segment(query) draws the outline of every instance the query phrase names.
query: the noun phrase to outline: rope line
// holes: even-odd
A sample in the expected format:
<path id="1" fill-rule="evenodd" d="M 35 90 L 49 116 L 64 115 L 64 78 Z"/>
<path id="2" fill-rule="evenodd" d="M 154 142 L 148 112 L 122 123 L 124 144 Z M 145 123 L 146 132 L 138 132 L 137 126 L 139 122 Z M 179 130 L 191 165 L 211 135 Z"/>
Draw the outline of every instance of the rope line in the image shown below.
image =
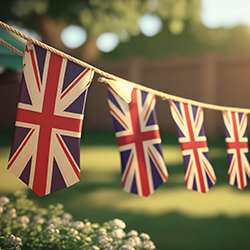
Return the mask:
<path id="1" fill-rule="evenodd" d="M 1 44 L 14 52 L 23 57 L 23 52 L 22 52 L 14 47 L 8 43 L 4 41 L 1 39 L 0 40 L 0 44 Z"/>
<path id="2" fill-rule="evenodd" d="M 98 79 L 99 82 L 108 83 L 109 79 L 122 82 L 127 83 L 131 85 L 135 88 L 148 92 L 160 97 L 164 100 L 176 101 L 202 107 L 203 108 L 215 110 L 220 111 L 226 111 L 246 113 L 250 113 L 250 109 L 243 108 L 239 108 L 223 106 L 210 104 L 184 98 L 172 95 L 153 89 L 134 83 L 106 72 L 95 67 L 71 56 L 48 45 L 44 43 L 30 37 L 26 35 L 14 28 L 8 25 L 1 21 L 0 22 L 0 26 L 32 43 L 37 45 L 47 50 L 56 54 L 73 62 L 86 68 L 88 68 L 103 76 Z M 1 44 L 15 52 L 21 56 L 23 56 L 23 53 L 1 39 L 0 40 L 0 44 Z"/>
<path id="3" fill-rule="evenodd" d="M 171 95 L 163 92 L 152 89 L 132 82 L 126 81 L 126 82 L 130 84 L 135 88 L 151 93 L 160 97 L 164 100 L 175 101 L 186 103 L 204 108 L 209 109 L 220 111 L 228 111 L 246 113 L 250 113 L 250 109 L 239 108 L 231 107 L 216 105 L 200 102 L 197 101 Z M 109 79 L 108 79 L 101 77 L 97 80 L 100 82 L 106 83 L 109 84 Z"/>
<path id="4" fill-rule="evenodd" d="M 69 55 L 50 46 L 44 43 L 30 37 L 26 35 L 14 28 L 8 25 L 1 21 L 0 22 L 0 26 L 1 26 L 7 30 L 8 30 L 21 37 L 28 41 L 32 42 L 32 43 L 37 45 L 49 51 L 58 55 L 71 61 L 84 67 L 88 68 L 105 77 L 115 80 L 124 80 L 120 78 L 108 73 L 101 70 L 91 65 L 84 62 Z"/>

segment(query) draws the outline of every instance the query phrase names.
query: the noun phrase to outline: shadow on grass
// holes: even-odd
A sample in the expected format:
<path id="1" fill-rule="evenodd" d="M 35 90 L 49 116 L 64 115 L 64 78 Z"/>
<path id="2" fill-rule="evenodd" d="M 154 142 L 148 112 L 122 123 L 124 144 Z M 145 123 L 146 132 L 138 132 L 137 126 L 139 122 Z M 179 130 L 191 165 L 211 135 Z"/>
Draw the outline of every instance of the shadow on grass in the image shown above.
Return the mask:
<path id="1" fill-rule="evenodd" d="M 140 233 L 144 232 L 149 234 L 159 250 L 172 249 L 172 250 L 215 249 L 242 249 L 248 246 L 249 226 L 250 221 L 249 204 L 249 193 L 245 192 L 243 198 L 239 192 L 231 194 L 217 188 L 210 191 L 210 194 L 203 195 L 195 194 L 191 191 L 186 190 L 184 186 L 178 188 L 172 187 L 163 187 L 151 196 L 147 198 L 138 197 L 132 194 L 128 194 L 122 191 L 121 186 L 117 181 L 113 183 L 84 183 L 84 177 L 81 183 L 77 184 L 70 188 L 49 195 L 41 198 L 37 197 L 31 190 L 28 197 L 45 208 L 50 204 L 62 203 L 65 207 L 65 210 L 73 215 L 74 219 L 81 220 L 87 218 L 92 222 L 102 223 L 115 218 L 119 218 L 125 221 L 127 226 L 125 231 L 136 230 Z M 245 206 L 242 212 L 238 206 Z M 86 174 L 86 180 L 88 177 L 91 173 Z M 119 176 L 115 173 L 114 179 Z"/>
<path id="2" fill-rule="evenodd" d="M 227 171 L 228 165 L 224 138 L 219 138 L 208 142 L 212 157 L 211 161 L 217 176 L 217 184 L 206 194 L 198 194 L 185 188 L 183 163 L 168 163 L 168 155 L 164 154 L 169 174 L 169 180 L 156 190 L 155 193 L 146 198 L 127 193 L 122 190 L 120 171 L 120 164 L 114 131 L 84 131 L 81 145 L 83 152 L 88 152 L 81 161 L 83 163 L 82 168 L 81 181 L 71 187 L 40 198 L 31 190 L 27 189 L 29 198 L 42 207 L 46 207 L 50 204 L 63 203 L 66 212 L 73 214 L 75 220 L 83 220 L 87 218 L 92 222 L 102 223 L 118 217 L 127 223 L 126 232 L 132 229 L 149 234 L 159 250 L 169 249 L 174 250 L 184 250 L 237 249 L 242 249 L 248 246 L 250 218 L 250 201 L 249 197 L 250 185 L 242 191 L 229 185 Z M 170 134 L 162 134 L 163 145 L 168 153 L 168 146 L 174 146 L 179 147 L 177 136 Z M 13 133 L 9 131 L 1 135 L 0 149 L 5 149 L 11 145 Z M 103 149 L 109 146 L 112 152 L 117 150 L 111 164 L 100 158 Z M 1 166 L 0 176 L 4 176 L 7 166 Z M 5 195 L 9 193 L 7 186 L 5 190 L 0 190 L 0 195 Z M 106 158 L 108 150 L 104 152 Z M 11 180 L 11 184 L 16 185 Z"/>

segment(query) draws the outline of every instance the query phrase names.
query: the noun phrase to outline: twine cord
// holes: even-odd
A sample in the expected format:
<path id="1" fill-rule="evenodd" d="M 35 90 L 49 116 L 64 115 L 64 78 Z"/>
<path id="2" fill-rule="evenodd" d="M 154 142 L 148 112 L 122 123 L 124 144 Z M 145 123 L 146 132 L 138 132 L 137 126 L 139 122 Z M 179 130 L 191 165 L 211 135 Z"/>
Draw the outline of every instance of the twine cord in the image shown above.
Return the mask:
<path id="1" fill-rule="evenodd" d="M 26 35 L 14 28 L 8 25 L 1 21 L 0 22 L 0 26 L 1 26 L 6 29 L 30 42 L 39 46 L 47 50 L 60 56 L 69 60 L 86 68 L 88 68 L 105 77 L 108 78 L 115 80 L 124 80 L 120 78 L 108 73 L 101 70 L 91 65 L 84 62 L 69 55 L 50 46 L 44 43 L 30 37 Z"/>
<path id="2" fill-rule="evenodd" d="M 0 26 L 32 43 L 37 45 L 49 51 L 69 60 L 77 64 L 90 69 L 103 76 L 98 79 L 99 82 L 108 83 L 109 78 L 110 79 L 130 84 L 132 86 L 143 91 L 151 93 L 162 98 L 163 100 L 176 101 L 202 107 L 203 108 L 215 110 L 220 111 L 227 111 L 243 113 L 250 113 L 250 109 L 242 108 L 229 107 L 217 105 L 210 104 L 184 98 L 172 95 L 153 89 L 134 83 L 111 74 L 97 68 L 91 65 L 73 57 L 48 45 L 30 37 L 26 35 L 14 28 L 8 25 L 1 21 L 0 22 Z M 1 39 L 0 40 L 0 44 L 1 44 L 13 51 L 23 57 L 23 53 Z"/>
<path id="3" fill-rule="evenodd" d="M 243 113 L 250 113 L 250 109 L 239 108 L 216 105 L 200 102 L 193 100 L 175 96 L 159 91 L 131 82 L 127 81 L 126 82 L 130 84 L 135 88 L 139 89 L 143 91 L 148 92 L 160 97 L 164 100 L 174 101 L 191 104 L 191 105 L 198 106 L 203 108 L 215 110 L 220 111 L 227 111 Z M 105 78 L 101 77 L 98 80 L 99 82 L 103 82 L 109 84 L 109 80 Z"/>
<path id="4" fill-rule="evenodd" d="M 1 39 L 0 40 L 0 44 L 1 44 L 14 52 L 23 57 L 23 52 L 20 51 L 8 43 L 4 41 Z"/>

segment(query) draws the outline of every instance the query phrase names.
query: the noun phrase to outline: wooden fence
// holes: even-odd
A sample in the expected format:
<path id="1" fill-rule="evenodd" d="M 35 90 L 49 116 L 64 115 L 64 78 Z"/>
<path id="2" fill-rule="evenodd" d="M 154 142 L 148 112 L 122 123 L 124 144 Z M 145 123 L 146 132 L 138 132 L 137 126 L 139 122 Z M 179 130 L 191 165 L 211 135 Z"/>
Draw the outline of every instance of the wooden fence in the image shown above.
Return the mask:
<path id="1" fill-rule="evenodd" d="M 221 55 L 214 53 L 209 53 L 192 57 L 176 57 L 151 61 L 144 59 L 140 59 L 136 58 L 126 61 L 98 63 L 96 67 L 112 74 L 154 89 L 162 91 L 166 93 L 202 102 L 226 106 L 230 106 L 246 108 L 250 108 L 250 54 L 232 55 Z M 95 79 L 92 83 L 89 91 L 85 111 L 84 128 L 101 129 L 113 129 L 113 123 L 109 111 L 107 100 L 107 84 L 97 82 L 99 76 L 95 74 Z M 14 126 L 15 113 L 20 85 L 17 80 L 13 83 L 9 80 L 3 80 L 0 76 L 0 127 Z M 224 134 L 224 128 L 221 111 L 204 109 L 205 117 L 205 121 L 204 125 L 207 136 L 215 136 Z M 156 110 L 159 124 L 161 131 L 177 131 L 170 113 L 169 102 L 157 98 Z M 247 131 L 250 132 L 250 125 Z"/>

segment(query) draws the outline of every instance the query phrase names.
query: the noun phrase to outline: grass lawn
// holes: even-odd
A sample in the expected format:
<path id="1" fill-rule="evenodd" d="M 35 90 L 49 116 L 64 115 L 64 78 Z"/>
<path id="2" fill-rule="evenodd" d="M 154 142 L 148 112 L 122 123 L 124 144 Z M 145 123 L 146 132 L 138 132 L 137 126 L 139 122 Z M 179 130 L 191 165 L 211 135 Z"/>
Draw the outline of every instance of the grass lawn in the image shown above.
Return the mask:
<path id="1" fill-rule="evenodd" d="M 120 161 L 114 131 L 83 131 L 81 151 L 81 163 L 82 173 L 80 182 L 71 187 L 40 198 L 29 189 L 10 172 L 6 171 L 6 167 L 12 139 L 12 132 L 0 132 L 0 195 L 7 195 L 19 189 L 27 189 L 30 198 L 43 207 L 53 204 L 60 203 L 64 204 L 66 211 L 72 214 L 75 220 L 82 220 L 87 218 L 92 222 L 102 223 L 115 218 L 120 218 L 126 222 L 126 231 L 134 229 L 140 233 L 144 232 L 149 234 L 159 250 L 171 249 L 176 250 L 244 249 L 249 246 L 250 228 L 250 185 L 241 191 L 235 187 L 229 185 L 227 170 L 228 166 L 225 142 L 223 138 L 208 141 L 211 161 L 217 176 L 217 184 L 206 194 L 200 194 L 196 192 L 187 190 L 184 181 L 184 174 L 181 150 L 177 140 L 177 136 L 172 134 L 162 134 L 164 158 L 169 172 L 169 180 L 147 198 L 141 197 L 127 193 L 122 190 L 120 178 Z"/>

